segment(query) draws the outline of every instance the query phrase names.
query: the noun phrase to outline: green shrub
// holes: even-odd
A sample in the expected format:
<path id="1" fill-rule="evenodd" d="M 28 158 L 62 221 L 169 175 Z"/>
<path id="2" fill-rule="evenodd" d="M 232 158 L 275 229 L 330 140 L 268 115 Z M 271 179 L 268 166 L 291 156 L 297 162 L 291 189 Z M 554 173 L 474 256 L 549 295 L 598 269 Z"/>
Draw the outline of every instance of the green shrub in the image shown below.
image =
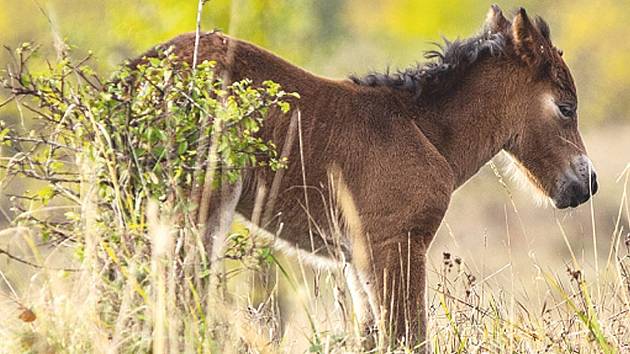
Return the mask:
<path id="1" fill-rule="evenodd" d="M 126 347 L 129 351 L 154 349 L 157 343 L 143 337 L 138 328 L 177 328 L 178 337 L 170 340 L 173 348 L 181 348 L 187 340 L 192 340 L 207 349 L 217 337 L 209 336 L 206 312 L 191 310 L 209 305 L 207 284 L 208 267 L 201 235 L 207 215 L 198 215 L 202 195 L 237 180 L 244 169 L 265 168 L 276 170 L 285 166 L 286 161 L 280 159 L 272 142 L 262 140 L 258 135 L 270 110 L 290 111 L 287 99 L 298 95 L 284 92 L 278 84 L 267 81 L 256 87 L 248 79 L 227 84 L 214 70 L 214 63 L 206 61 L 192 68 L 167 50 L 133 69 L 122 65 L 106 83 L 89 67 L 90 57 L 75 62 L 65 51 L 58 62 L 37 74 L 29 69 L 37 48 L 25 43 L 15 53 L 13 65 L 1 83 L 12 95 L 4 104 L 14 101 L 22 110 L 32 113 L 24 123 L 11 125 L 1 122 L 0 138 L 6 158 L 2 166 L 5 181 L 17 176 L 36 190 L 13 195 L 15 217 L 14 224 L 36 230 L 39 241 L 70 244 L 81 266 L 80 271 L 89 273 L 94 293 L 93 310 L 99 329 L 111 337 L 116 330 L 132 337 Z M 167 306 L 155 307 L 166 291 L 166 278 L 177 280 L 167 290 L 183 315 L 172 317 L 168 325 L 156 320 L 156 312 L 166 314 Z M 247 232 L 228 238 L 237 241 L 237 248 L 247 244 Z M 68 342 L 58 333 L 55 346 L 65 349 Z M 94 349 L 87 337 L 82 346 L 74 341 L 75 348 Z M 126 317 L 122 308 L 137 308 L 139 313 Z M 133 289 L 133 296 L 125 299 L 125 289 Z M 231 258 L 243 251 L 228 252 Z"/>

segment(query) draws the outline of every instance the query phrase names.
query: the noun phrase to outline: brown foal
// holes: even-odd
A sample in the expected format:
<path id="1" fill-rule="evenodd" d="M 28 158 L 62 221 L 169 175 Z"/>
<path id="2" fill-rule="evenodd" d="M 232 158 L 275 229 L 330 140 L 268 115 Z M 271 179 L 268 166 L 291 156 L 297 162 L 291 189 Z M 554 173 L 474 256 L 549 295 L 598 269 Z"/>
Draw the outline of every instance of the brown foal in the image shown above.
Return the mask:
<path id="1" fill-rule="evenodd" d="M 284 90 L 298 92 L 301 98 L 294 102 L 292 113 L 271 112 L 259 136 L 285 149 L 289 163 L 281 178 L 266 170 L 244 171 L 240 181 L 214 196 L 207 241 L 209 245 L 226 234 L 235 211 L 247 217 L 260 214 L 255 205 L 267 199 L 267 218 L 253 217 L 260 227 L 276 234 L 278 244 L 306 254 L 318 264 L 344 265 L 356 311 L 364 329 L 369 332 L 379 322 L 393 343 L 426 348 L 426 259 L 427 251 L 448 207 L 451 194 L 495 155 L 504 150 L 517 162 L 532 183 L 559 208 L 577 207 L 597 191 L 596 177 L 578 131 L 576 89 L 570 72 L 562 58 L 562 52 L 551 43 L 549 26 L 541 18 L 531 19 L 523 8 L 509 22 L 496 5 L 489 10 L 482 33 L 469 39 L 447 42 L 441 50 L 427 53 L 428 62 L 394 73 L 372 73 L 364 77 L 336 80 L 317 76 L 287 62 L 262 48 L 217 32 L 202 33 L 199 39 L 198 59 L 215 61 L 217 70 L 233 81 L 249 78 L 256 84 L 269 79 L 281 84 Z M 183 34 L 161 46 L 173 47 L 178 59 L 192 63 L 195 49 L 195 34 Z M 135 65 L 158 52 L 152 50 L 130 64 Z M 338 206 L 339 213 L 331 213 L 331 203 Z M 220 246 L 213 256 L 220 258 Z"/>

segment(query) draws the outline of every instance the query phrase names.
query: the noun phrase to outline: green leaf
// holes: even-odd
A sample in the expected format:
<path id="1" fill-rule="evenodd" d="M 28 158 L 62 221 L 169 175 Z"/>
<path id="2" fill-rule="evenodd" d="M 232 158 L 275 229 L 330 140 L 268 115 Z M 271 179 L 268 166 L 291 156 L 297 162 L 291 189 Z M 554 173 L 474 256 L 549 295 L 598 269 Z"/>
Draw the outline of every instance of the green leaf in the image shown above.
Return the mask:
<path id="1" fill-rule="evenodd" d="M 65 164 L 63 162 L 56 160 L 58 161 L 54 161 L 49 164 L 49 167 L 52 172 L 57 172 L 64 168 Z"/>
<path id="2" fill-rule="evenodd" d="M 49 185 L 40 189 L 37 193 L 37 195 L 43 204 L 45 205 L 54 197 L 55 193 L 55 188 L 50 185 Z"/>

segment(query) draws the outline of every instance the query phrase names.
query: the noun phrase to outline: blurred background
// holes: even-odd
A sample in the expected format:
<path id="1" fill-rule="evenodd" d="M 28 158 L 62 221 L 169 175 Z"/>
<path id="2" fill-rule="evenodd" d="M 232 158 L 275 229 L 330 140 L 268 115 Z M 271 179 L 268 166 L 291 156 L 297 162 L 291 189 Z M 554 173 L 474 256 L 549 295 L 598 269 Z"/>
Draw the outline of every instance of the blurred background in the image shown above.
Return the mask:
<path id="1" fill-rule="evenodd" d="M 590 277 L 608 264 L 614 232 L 619 232 L 622 241 L 630 229 L 626 178 L 630 164 L 630 27 L 627 17 L 630 0 L 589 0 L 527 1 L 497 1 L 508 18 L 519 5 L 525 7 L 531 15 L 540 15 L 549 22 L 554 44 L 562 50 L 577 83 L 581 131 L 600 180 L 600 192 L 592 201 L 575 210 L 564 212 L 536 206 L 527 190 L 520 190 L 510 179 L 486 165 L 476 177 L 457 192 L 431 252 L 430 262 L 435 270 L 440 270 L 444 251 L 461 257 L 478 279 L 491 279 L 509 287 L 519 300 L 538 306 L 540 300 L 530 294 L 532 287 L 539 286 L 541 269 L 563 273 L 570 262 L 567 241 Z M 219 29 L 267 48 L 296 64 L 322 75 L 340 78 L 373 70 L 403 67 L 422 60 L 423 51 L 432 48 L 432 42 L 469 36 L 480 30 L 491 2 L 464 0 L 423 1 L 419 0 L 212 0 L 205 6 L 202 24 L 204 30 Z M 96 1 L 74 0 L 0 0 L 0 44 L 14 48 L 24 41 L 32 41 L 42 46 L 42 56 L 55 60 L 54 47 L 59 38 L 76 47 L 77 56 L 93 51 L 99 72 L 106 74 L 127 58 L 136 56 L 152 46 L 183 32 L 194 31 L 197 0 L 118 0 Z M 9 106 L 0 112 L 0 119 L 10 121 L 16 120 L 16 112 Z M 4 68 L 9 57 L 2 51 L 0 62 Z M 8 261 L 0 256 L 0 267 L 5 267 Z M 5 197 L 2 201 L 3 211 L 9 207 Z M 0 240 L 0 245 L 7 245 L 7 239 Z"/>

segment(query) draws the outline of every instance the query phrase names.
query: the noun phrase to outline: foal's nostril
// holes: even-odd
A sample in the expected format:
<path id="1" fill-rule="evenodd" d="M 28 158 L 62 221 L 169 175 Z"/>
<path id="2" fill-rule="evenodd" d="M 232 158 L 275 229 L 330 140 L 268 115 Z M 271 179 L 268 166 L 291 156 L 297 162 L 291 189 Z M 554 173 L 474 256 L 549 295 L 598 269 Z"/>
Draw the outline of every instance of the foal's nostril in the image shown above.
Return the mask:
<path id="1" fill-rule="evenodd" d="M 597 192 L 598 188 L 597 177 L 596 173 L 591 173 L 590 186 L 590 193 L 593 195 Z"/>
<path id="2" fill-rule="evenodd" d="M 569 206 L 574 208 L 585 202 L 589 199 L 592 194 L 594 194 L 597 188 L 597 184 L 595 180 L 591 180 L 591 184 L 590 189 L 588 183 L 586 183 L 575 181 L 569 184 L 566 190 L 568 198 L 566 202 L 566 206 Z"/>
<path id="3" fill-rule="evenodd" d="M 584 187 L 579 183 L 578 183 L 575 182 L 570 184 L 569 189 L 572 196 L 580 198 L 579 197 L 584 194 L 583 189 Z"/>

